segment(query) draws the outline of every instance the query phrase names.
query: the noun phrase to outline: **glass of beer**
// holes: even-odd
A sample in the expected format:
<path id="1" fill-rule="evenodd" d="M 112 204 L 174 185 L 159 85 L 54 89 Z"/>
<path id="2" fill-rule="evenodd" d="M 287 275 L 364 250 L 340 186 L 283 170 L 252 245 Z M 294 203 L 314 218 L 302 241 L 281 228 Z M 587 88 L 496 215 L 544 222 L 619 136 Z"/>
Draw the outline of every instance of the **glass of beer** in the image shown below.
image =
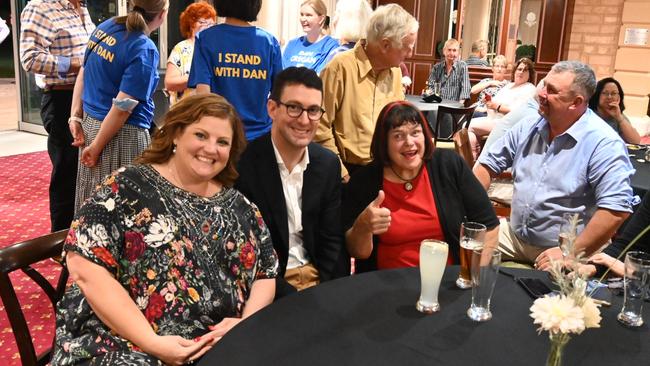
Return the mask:
<path id="1" fill-rule="evenodd" d="M 416 309 L 421 312 L 428 314 L 439 311 L 440 307 L 438 300 L 439 287 L 444 273 L 448 255 L 448 244 L 441 241 L 430 239 L 426 239 L 421 242 L 419 257 L 420 261 L 421 289 L 421 294 L 419 299 L 416 304 Z"/>
<path id="2" fill-rule="evenodd" d="M 480 223 L 472 222 L 466 222 L 461 224 L 460 237 L 460 261 L 461 267 L 458 279 L 456 281 L 457 288 L 468 289 L 472 287 L 471 280 L 470 269 L 473 250 L 477 250 L 482 249 L 485 238 L 486 230 L 486 226 Z"/>

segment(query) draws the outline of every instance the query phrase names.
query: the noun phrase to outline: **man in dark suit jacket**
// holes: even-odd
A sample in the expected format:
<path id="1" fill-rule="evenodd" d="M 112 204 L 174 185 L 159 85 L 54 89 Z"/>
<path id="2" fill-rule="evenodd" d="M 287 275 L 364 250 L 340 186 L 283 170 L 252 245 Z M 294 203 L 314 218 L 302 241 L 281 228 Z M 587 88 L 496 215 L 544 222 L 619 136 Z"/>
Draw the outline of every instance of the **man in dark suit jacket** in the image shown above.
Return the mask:
<path id="1" fill-rule="evenodd" d="M 271 132 L 249 143 L 238 164 L 239 177 L 235 186 L 259 208 L 272 236 L 273 244 L 280 260 L 280 270 L 276 287 L 276 297 L 309 287 L 328 280 L 349 274 L 349 257 L 345 249 L 340 220 L 341 189 L 340 164 L 336 155 L 312 141 L 322 114 L 322 82 L 314 71 L 303 67 L 289 67 L 277 75 L 267 105 L 268 112 L 273 121 Z"/>

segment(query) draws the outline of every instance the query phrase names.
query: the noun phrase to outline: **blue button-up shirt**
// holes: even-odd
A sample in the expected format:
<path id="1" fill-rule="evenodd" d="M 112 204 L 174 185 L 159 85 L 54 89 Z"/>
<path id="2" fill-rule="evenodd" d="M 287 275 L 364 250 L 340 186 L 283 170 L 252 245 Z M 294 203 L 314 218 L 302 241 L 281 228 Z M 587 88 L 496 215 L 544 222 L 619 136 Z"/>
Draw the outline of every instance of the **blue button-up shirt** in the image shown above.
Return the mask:
<path id="1" fill-rule="evenodd" d="M 599 117 L 588 109 L 568 130 L 549 141 L 549 123 L 543 118 L 536 116 L 521 122 L 491 146 L 487 154 L 478 160 L 497 174 L 512 166 L 514 185 L 510 225 L 518 238 L 532 245 L 547 247 L 558 246 L 558 237 L 563 213 L 580 213 L 584 226 L 598 208 L 632 213 L 633 195 L 630 180 L 634 170 L 629 160 L 624 141 Z"/>

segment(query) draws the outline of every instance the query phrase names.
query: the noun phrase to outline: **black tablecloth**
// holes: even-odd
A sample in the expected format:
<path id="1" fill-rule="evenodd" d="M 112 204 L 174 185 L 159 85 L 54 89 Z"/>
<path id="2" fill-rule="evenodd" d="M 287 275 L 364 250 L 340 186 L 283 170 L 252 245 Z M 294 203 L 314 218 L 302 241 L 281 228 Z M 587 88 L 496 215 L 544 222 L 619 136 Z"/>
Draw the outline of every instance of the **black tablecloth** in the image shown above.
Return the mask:
<path id="1" fill-rule="evenodd" d="M 650 162 L 640 162 L 636 159 L 644 159 L 645 149 L 641 149 L 639 150 L 629 150 L 630 159 L 636 171 L 631 180 L 631 184 L 633 188 L 635 194 L 639 195 L 642 198 L 645 193 L 650 189 Z"/>
<path id="2" fill-rule="evenodd" d="M 458 290 L 454 284 L 459 267 L 453 266 L 446 269 L 439 297 L 442 311 L 431 315 L 422 315 L 414 309 L 419 295 L 419 272 L 417 268 L 372 272 L 324 283 L 316 287 L 279 300 L 233 328 L 203 359 L 198 365 L 477 365 L 543 365 L 549 348 L 547 333 L 538 334 L 528 311 L 533 301 L 509 276 L 499 275 L 492 302 L 493 319 L 484 323 L 476 323 L 467 318 L 466 311 L 471 301 L 471 290 Z M 622 297 L 614 297 L 614 306 L 602 310 L 601 329 L 589 329 L 569 341 L 565 353 L 565 365 L 650 365 L 650 329 L 647 324 L 638 329 L 630 329 L 619 324 L 616 317 L 622 302 Z M 546 273 L 526 270 L 502 269 L 520 276 L 547 278 Z M 650 312 L 647 305 L 643 317 L 650 323 Z"/>

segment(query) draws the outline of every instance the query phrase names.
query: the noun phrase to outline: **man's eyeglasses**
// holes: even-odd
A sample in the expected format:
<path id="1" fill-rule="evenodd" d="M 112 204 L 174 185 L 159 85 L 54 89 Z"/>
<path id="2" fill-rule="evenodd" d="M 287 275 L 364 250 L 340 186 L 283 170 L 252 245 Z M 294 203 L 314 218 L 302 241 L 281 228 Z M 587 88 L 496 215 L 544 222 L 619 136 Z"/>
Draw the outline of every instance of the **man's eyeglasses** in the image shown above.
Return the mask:
<path id="1" fill-rule="evenodd" d="M 603 92 L 602 95 L 608 98 L 615 98 L 619 97 L 619 93 L 617 92 Z"/>
<path id="2" fill-rule="evenodd" d="M 307 108 L 303 108 L 301 105 L 290 103 L 284 103 L 280 101 L 276 101 L 277 104 L 286 106 L 287 113 L 290 117 L 295 118 L 299 118 L 303 112 L 307 112 L 307 116 L 310 121 L 319 121 L 325 111 L 319 106 L 311 106 Z"/>

